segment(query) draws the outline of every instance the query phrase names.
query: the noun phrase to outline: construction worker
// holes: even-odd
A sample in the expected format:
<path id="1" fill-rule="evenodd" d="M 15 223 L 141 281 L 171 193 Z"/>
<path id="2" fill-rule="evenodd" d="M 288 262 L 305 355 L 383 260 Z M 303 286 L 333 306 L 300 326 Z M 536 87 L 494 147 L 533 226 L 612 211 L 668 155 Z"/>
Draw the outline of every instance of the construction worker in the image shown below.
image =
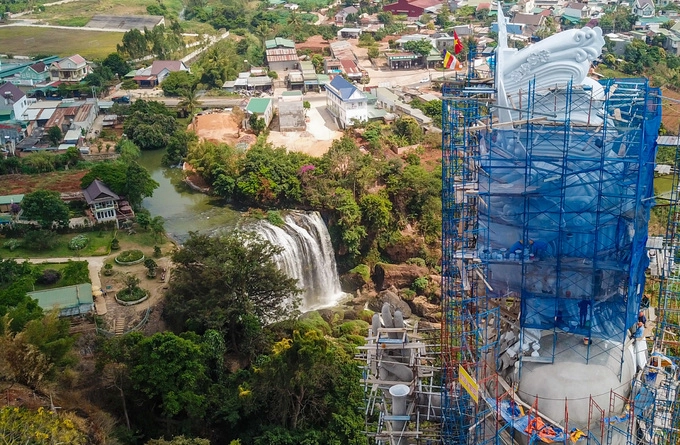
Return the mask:
<path id="1" fill-rule="evenodd" d="M 638 322 L 640 322 L 642 323 L 645 328 L 646 326 L 647 319 L 643 310 L 640 310 L 638 316 Z"/>
<path id="2" fill-rule="evenodd" d="M 582 299 L 578 304 L 579 310 L 579 315 L 580 317 L 579 322 L 579 327 L 584 328 L 586 324 L 587 320 L 589 307 L 591 303 L 590 300 L 586 299 Z"/>
<path id="3" fill-rule="evenodd" d="M 530 240 L 529 243 L 530 249 L 530 253 L 535 255 L 535 259 L 544 259 L 548 257 L 548 249 L 549 245 L 545 242 L 540 240 Z"/>
<path id="4" fill-rule="evenodd" d="M 524 250 L 523 240 L 519 240 L 513 244 L 508 250 L 506 254 L 506 258 L 508 258 L 510 254 L 512 254 L 519 250 L 523 252 Z"/>

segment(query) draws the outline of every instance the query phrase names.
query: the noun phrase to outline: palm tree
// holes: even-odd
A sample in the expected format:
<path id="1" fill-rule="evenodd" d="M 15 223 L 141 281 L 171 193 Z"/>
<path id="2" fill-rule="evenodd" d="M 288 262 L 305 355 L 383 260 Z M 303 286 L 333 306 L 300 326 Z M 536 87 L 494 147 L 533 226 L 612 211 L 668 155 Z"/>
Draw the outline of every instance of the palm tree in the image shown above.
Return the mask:
<path id="1" fill-rule="evenodd" d="M 291 12 L 289 16 L 287 21 L 288 25 L 292 26 L 294 32 L 297 32 L 302 24 L 302 21 L 299 15 L 295 10 L 291 10 Z"/>
<path id="2" fill-rule="evenodd" d="M 263 47 L 265 47 L 265 42 L 269 34 L 270 30 L 270 29 L 267 23 L 263 22 L 256 27 L 255 33 L 261 40 Z"/>
<path id="3" fill-rule="evenodd" d="M 150 221 L 149 226 L 152 232 L 155 240 L 161 241 L 163 235 L 165 231 L 164 226 L 164 221 L 163 217 L 159 216 L 154 216 Z"/>
<path id="4" fill-rule="evenodd" d="M 192 125 L 194 132 L 196 131 L 196 123 L 194 120 L 194 112 L 199 105 L 200 104 L 199 99 L 197 92 L 197 84 L 193 84 L 191 87 L 182 90 L 180 103 L 179 101 L 178 106 L 184 116 L 188 116 Z"/>

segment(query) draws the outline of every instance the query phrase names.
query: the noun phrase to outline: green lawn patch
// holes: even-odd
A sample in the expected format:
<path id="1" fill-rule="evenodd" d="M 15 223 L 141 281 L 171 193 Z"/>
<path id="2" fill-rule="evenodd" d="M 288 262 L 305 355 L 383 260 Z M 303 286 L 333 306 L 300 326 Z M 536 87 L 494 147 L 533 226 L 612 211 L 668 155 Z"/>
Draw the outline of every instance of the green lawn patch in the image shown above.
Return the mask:
<path id="1" fill-rule="evenodd" d="M 655 195 L 660 195 L 671 191 L 673 184 L 673 175 L 663 175 L 665 176 L 654 177 L 654 185 Z"/>
<path id="2" fill-rule="evenodd" d="M 0 249 L 0 256 L 8 258 L 71 258 L 75 259 L 86 256 L 101 256 L 109 254 L 109 245 L 113 237 L 113 231 L 94 231 L 85 233 L 88 238 L 88 242 L 87 246 L 78 252 L 68 248 L 69 243 L 76 234 L 62 234 L 56 235 L 55 247 L 51 249 L 43 251 L 35 251 L 21 246 L 12 251 L 6 248 Z M 8 240 L 0 237 L 0 245 Z"/>
<path id="3" fill-rule="evenodd" d="M 90 21 L 91 17 L 74 17 L 70 18 L 66 18 L 55 20 L 55 24 L 60 26 L 83 27 Z"/>
<path id="4" fill-rule="evenodd" d="M 63 29 L 28 27 L 0 27 L 0 46 L 5 54 L 10 54 L 31 56 L 39 54 L 53 54 L 64 57 L 79 54 L 89 60 L 102 59 L 111 53 L 116 52 L 116 45 L 120 44 L 123 36 L 123 32 L 108 32 L 90 31 L 78 29 Z M 73 2 L 74 6 L 80 2 Z"/>

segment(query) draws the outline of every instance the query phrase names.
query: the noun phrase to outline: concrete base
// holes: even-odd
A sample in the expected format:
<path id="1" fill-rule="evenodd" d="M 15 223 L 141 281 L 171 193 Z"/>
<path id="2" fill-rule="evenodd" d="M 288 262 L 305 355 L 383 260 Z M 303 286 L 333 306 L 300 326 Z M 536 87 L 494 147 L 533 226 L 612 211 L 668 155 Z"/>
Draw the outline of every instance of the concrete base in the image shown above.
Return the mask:
<path id="1" fill-rule="evenodd" d="M 605 412 L 605 416 L 609 415 L 610 390 L 625 397 L 629 396 L 631 381 L 634 377 L 636 369 L 635 360 L 628 347 L 624 349 L 620 343 L 593 338 L 590 349 L 584 344 L 582 335 L 559 333 L 556 339 L 554 364 L 530 363 L 526 362 L 522 363 L 518 394 L 527 404 L 533 404 L 535 396 L 539 397 L 539 411 L 551 418 L 559 421 L 565 419 L 565 397 L 568 401 L 569 429 L 576 427 L 583 429 L 587 427 L 589 414 L 589 402 L 591 394 L 595 401 Z M 552 333 L 541 338 L 540 356 L 551 356 L 553 337 Z M 622 402 L 613 408 L 618 415 L 624 408 Z M 623 366 L 621 363 L 623 353 Z"/>

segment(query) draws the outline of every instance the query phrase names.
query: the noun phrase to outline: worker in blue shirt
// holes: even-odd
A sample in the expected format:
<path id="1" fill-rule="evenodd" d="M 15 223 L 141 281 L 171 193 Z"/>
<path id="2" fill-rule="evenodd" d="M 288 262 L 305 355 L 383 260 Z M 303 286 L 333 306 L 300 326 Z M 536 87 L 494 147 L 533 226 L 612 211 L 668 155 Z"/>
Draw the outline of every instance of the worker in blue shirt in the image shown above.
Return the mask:
<path id="1" fill-rule="evenodd" d="M 644 338 L 644 324 L 641 322 L 637 322 L 637 328 L 635 332 L 634 337 L 636 339 L 640 339 Z"/>
<path id="2" fill-rule="evenodd" d="M 511 254 L 516 252 L 517 250 L 524 251 L 524 247 L 523 242 L 522 240 L 519 240 L 513 244 L 508 250 L 506 254 L 506 259 Z"/>
<path id="3" fill-rule="evenodd" d="M 530 253 L 535 255 L 536 259 L 545 259 L 548 255 L 548 243 L 540 240 L 529 240 L 530 249 Z"/>

